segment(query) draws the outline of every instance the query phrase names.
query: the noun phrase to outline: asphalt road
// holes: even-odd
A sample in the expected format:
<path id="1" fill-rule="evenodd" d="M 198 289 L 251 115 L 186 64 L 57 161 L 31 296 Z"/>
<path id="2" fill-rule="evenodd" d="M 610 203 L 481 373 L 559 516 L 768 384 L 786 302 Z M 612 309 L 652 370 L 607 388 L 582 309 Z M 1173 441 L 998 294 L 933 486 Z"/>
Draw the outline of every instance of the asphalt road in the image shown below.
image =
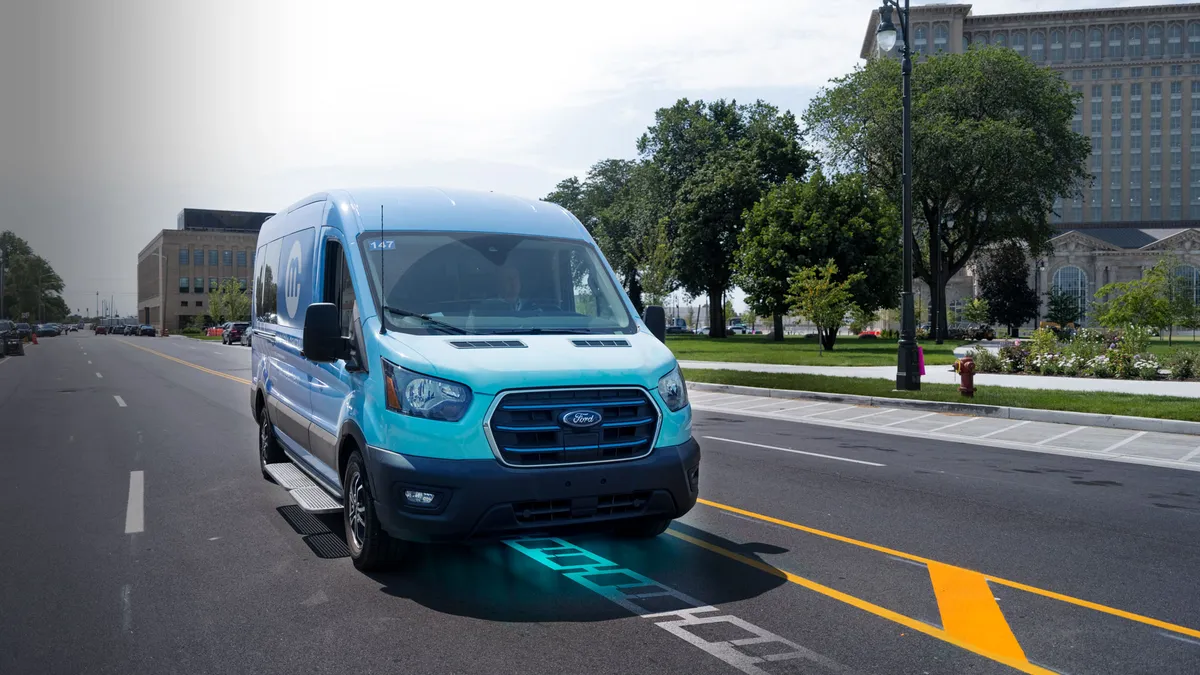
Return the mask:
<path id="1" fill-rule="evenodd" d="M 248 350 L 179 338 L 130 338 L 81 333 L 50 339 L 0 363 L 0 532 L 0 673 L 912 673 L 1197 673 L 1200 662 L 1200 476 L 1183 471 L 883 435 L 727 414 L 697 413 L 696 433 L 704 449 L 700 505 L 653 542 L 630 542 L 592 536 L 469 547 L 423 548 L 396 573 L 358 574 L 344 556 L 340 517 L 310 517 L 256 470 L 255 427 L 247 407 Z M 541 552 L 571 548 L 572 560 Z"/>

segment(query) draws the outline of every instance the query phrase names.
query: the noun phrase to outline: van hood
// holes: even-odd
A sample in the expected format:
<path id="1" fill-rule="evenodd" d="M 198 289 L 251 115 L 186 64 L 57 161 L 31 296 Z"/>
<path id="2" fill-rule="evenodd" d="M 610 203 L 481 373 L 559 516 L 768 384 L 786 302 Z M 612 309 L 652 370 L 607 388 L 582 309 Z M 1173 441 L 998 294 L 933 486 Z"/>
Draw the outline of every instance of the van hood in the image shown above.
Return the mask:
<path id="1" fill-rule="evenodd" d="M 505 389 L 574 386 L 641 386 L 651 389 L 658 387 L 658 380 L 677 365 L 671 351 L 654 336 L 640 332 L 626 335 L 505 335 L 417 336 L 390 332 L 382 336 L 386 358 L 418 372 L 464 384 L 477 393 L 494 395 Z M 523 345 L 503 346 L 505 342 Z"/>

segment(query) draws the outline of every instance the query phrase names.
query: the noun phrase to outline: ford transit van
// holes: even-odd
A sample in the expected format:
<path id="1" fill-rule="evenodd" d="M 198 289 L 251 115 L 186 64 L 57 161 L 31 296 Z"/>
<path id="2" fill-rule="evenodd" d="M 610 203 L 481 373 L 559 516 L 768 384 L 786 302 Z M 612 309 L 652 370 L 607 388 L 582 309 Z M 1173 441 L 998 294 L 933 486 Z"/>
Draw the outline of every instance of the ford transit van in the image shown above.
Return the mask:
<path id="1" fill-rule="evenodd" d="M 661 340 L 666 324 L 661 307 L 640 318 L 590 234 L 572 214 L 557 205 L 496 194 L 428 189 L 335 190 L 305 198 L 264 222 L 254 258 L 250 403 L 257 424 L 261 469 L 309 512 L 342 512 L 350 556 L 359 569 L 378 568 L 396 560 L 411 542 L 461 542 L 595 528 L 632 537 L 655 537 L 694 506 L 698 492 L 700 451 L 694 439 L 686 385 L 673 355 Z"/>

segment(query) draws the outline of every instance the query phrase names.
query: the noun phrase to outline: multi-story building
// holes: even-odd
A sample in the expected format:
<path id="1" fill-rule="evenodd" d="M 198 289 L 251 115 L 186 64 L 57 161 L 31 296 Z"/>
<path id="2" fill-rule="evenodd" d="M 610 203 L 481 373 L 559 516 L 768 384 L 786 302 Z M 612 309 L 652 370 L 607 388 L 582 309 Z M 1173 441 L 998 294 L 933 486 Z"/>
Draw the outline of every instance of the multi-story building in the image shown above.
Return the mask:
<path id="1" fill-rule="evenodd" d="M 202 320 L 208 315 L 208 293 L 215 290 L 225 279 L 235 279 L 249 293 L 258 233 L 264 221 L 274 214 L 266 213 L 185 209 L 179 213 L 176 229 L 161 231 L 139 252 L 137 274 L 139 320 L 161 329 L 180 330 L 198 317 Z"/>
<path id="2" fill-rule="evenodd" d="M 1134 279 L 1163 254 L 1177 255 L 1187 264 L 1179 272 L 1190 276 L 1197 303 L 1200 299 L 1200 188 L 1200 3 L 974 16 L 968 3 L 912 6 L 910 21 L 914 54 L 961 53 L 973 46 L 1007 46 L 1038 64 L 1058 71 L 1081 97 L 1072 122 L 1074 130 L 1091 138 L 1092 153 L 1087 162 L 1093 178 L 1080 194 L 1058 200 L 1050 217 L 1061 234 L 1054 239 L 1054 255 L 1032 266 L 1041 289 L 1054 289 L 1074 294 L 1086 303 L 1104 283 Z M 967 270 L 952 280 L 946 296 L 953 306 L 972 296 L 973 282 Z M 862 47 L 862 59 L 878 55 L 875 33 L 880 15 L 872 13 Z"/>

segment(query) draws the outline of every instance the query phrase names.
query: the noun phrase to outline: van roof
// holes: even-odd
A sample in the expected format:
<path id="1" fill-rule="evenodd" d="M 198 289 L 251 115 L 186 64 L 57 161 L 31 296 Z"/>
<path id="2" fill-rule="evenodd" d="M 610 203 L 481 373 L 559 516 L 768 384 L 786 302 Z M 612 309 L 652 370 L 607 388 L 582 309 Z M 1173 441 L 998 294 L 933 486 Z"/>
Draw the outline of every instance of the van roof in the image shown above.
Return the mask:
<path id="1" fill-rule="evenodd" d="M 491 192 L 435 187 L 397 187 L 393 188 L 361 188 L 332 190 L 315 194 L 292 205 L 286 213 L 314 202 L 329 201 L 344 212 L 358 212 L 359 219 L 349 219 L 347 225 L 369 231 L 380 227 L 380 209 L 383 208 L 383 230 L 438 230 L 500 232 L 591 240 L 590 236 L 575 216 L 557 204 Z M 272 223 L 268 220 L 264 228 L 269 229 Z"/>

